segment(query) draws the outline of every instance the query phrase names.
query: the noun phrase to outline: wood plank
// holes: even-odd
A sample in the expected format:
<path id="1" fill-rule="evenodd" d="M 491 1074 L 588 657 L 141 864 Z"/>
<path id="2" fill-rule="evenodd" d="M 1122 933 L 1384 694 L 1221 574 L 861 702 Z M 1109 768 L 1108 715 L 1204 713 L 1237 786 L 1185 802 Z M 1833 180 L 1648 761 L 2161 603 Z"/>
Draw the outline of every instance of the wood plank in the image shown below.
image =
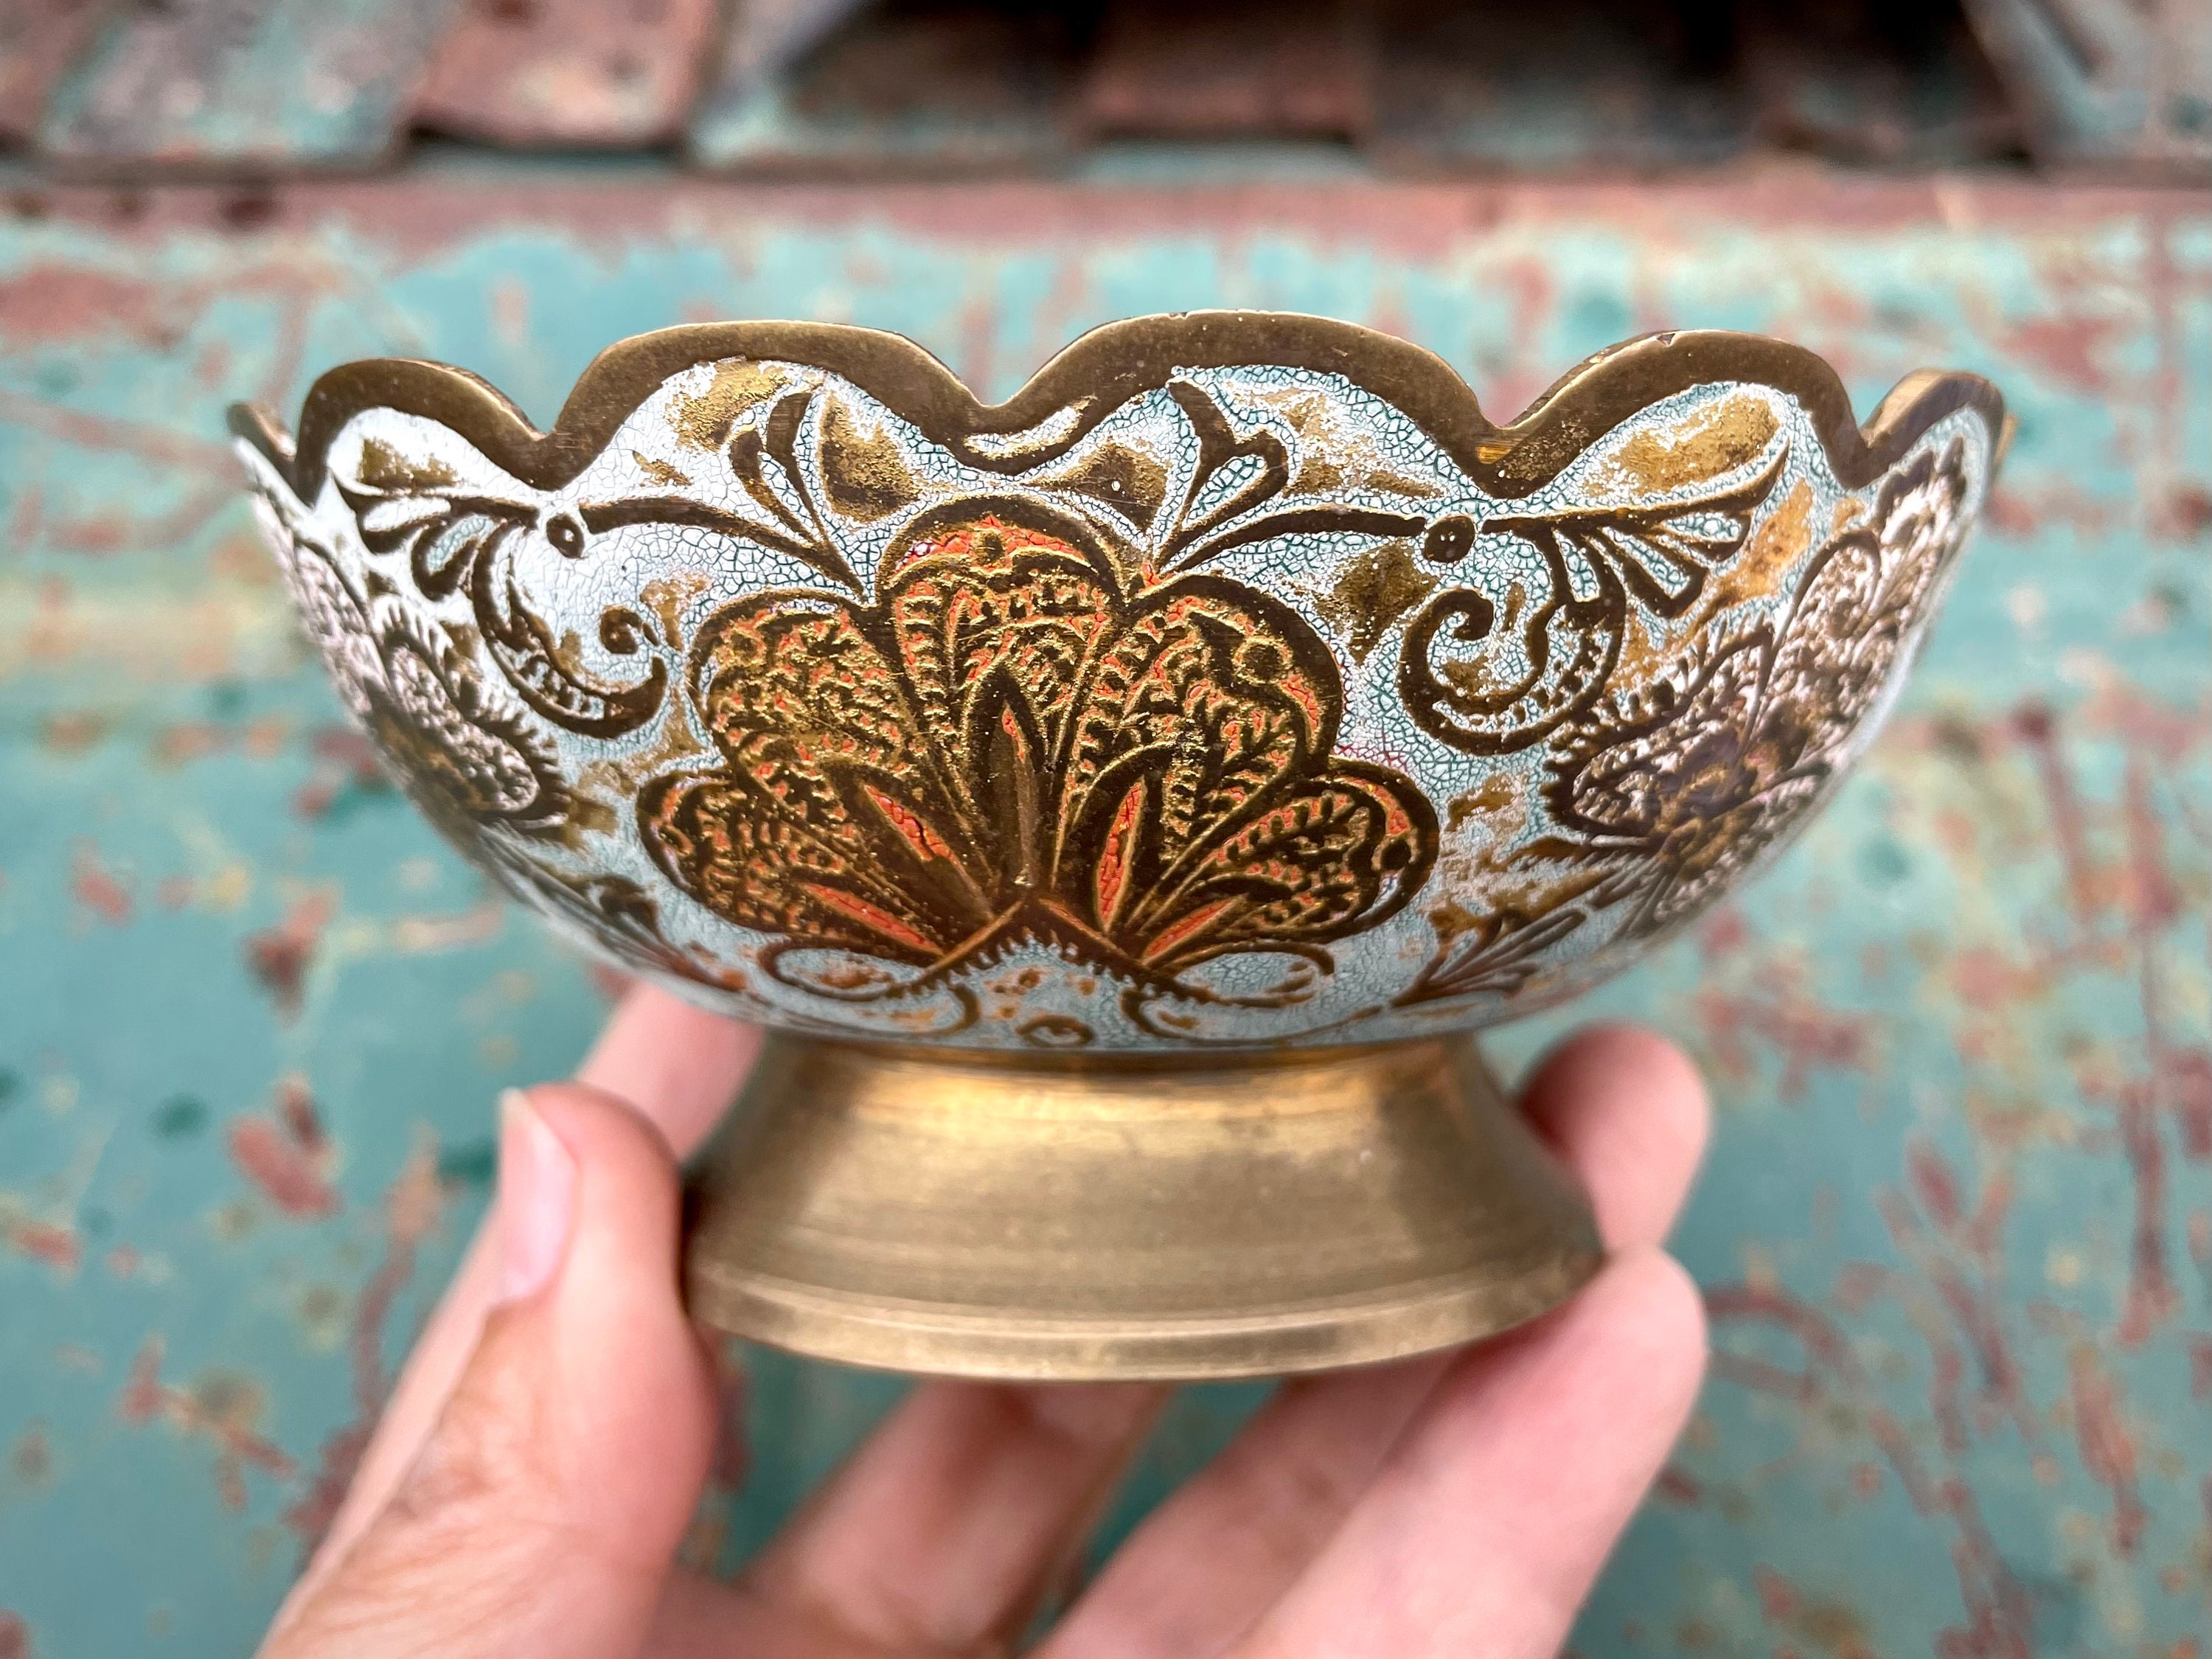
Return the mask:
<path id="1" fill-rule="evenodd" d="M 165 172 L 236 173 L 372 167 L 391 156 L 404 141 L 405 120 L 429 57 L 452 22 L 456 0 L 170 0 L 163 5 L 130 6 L 111 15 L 88 52 L 57 86 L 40 129 L 39 147 L 60 168 L 79 173 L 125 173 Z"/>
<path id="2" fill-rule="evenodd" d="M 1075 30 L 1069 17 L 1045 8 L 1031 11 L 986 4 L 860 6 L 849 0 L 769 0 L 736 13 L 722 64 L 690 134 L 690 155 L 703 167 L 760 173 L 941 174 L 1034 167 L 1065 153 L 1065 109 L 1073 86 Z"/>
<path id="3" fill-rule="evenodd" d="M 678 137 L 699 90 L 719 18 L 716 0 L 475 0 L 433 60 L 414 114 L 419 125 L 502 145 L 612 148 L 650 146 Z"/>
<path id="4" fill-rule="evenodd" d="M 26 143 L 36 131 L 52 88 L 92 38 L 105 9 L 101 0 L 0 0 L 0 143 Z"/>
<path id="5" fill-rule="evenodd" d="M 2021 148 L 2020 120 L 1961 16 L 1937 9 L 1876 13 L 1852 0 L 1820 0 L 1785 15 L 1771 9 L 1749 11 L 1741 20 L 1737 58 L 1756 111 L 1756 137 L 1765 147 L 1810 153 L 1832 161 L 1885 167 L 1959 167 L 2017 157 Z"/>
<path id="6" fill-rule="evenodd" d="M 1701 10 L 1642 6 L 1620 0 L 1548 0 L 1541 6 L 1398 8 L 1386 23 L 1379 46 L 1374 139 L 1377 155 L 1410 170 L 1507 170 L 1527 173 L 1590 173 L 1607 168 L 1669 169 L 1718 163 L 1740 153 L 1750 139 L 1752 109 L 1744 88 L 1726 74 L 1733 35 Z"/>
<path id="7" fill-rule="evenodd" d="M 1224 0 L 1195 6 L 1184 0 L 1122 0 L 1109 11 L 1085 78 L 1081 99 L 1084 125 L 1091 135 L 1145 137 L 1364 138 L 1373 123 L 1372 53 L 1369 9 L 1342 0 Z"/>
<path id="8" fill-rule="evenodd" d="M 2031 151 L 2039 161 L 2061 166 L 2089 166 L 2184 179 L 2212 179 L 2212 0 L 2169 0 L 2153 7 L 2130 0 L 1965 0 L 1964 11 L 2016 107 Z"/>

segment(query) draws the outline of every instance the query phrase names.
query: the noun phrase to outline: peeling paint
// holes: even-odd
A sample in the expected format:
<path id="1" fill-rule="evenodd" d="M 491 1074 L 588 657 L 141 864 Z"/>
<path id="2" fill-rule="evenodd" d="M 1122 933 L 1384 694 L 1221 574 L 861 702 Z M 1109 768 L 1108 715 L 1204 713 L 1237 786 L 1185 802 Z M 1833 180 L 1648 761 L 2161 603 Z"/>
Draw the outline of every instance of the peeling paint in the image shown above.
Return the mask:
<path id="1" fill-rule="evenodd" d="M 1588 353 L 1639 328 L 1710 324 L 1785 334 L 1837 362 L 1863 413 L 1897 377 L 1929 362 L 1990 374 L 2023 420 L 1999 497 L 1898 719 L 1832 809 L 1767 877 L 1622 981 L 1494 1043 L 1509 1067 L 1582 1018 L 1644 1018 L 1682 1040 L 1712 1079 L 1720 1129 L 1677 1248 L 1706 1288 L 1718 1352 L 1698 1417 L 1576 1633 L 1583 1657 L 2181 1655 L 2212 1621 L 2212 212 L 2182 193 L 1755 170 L 1729 182 L 1149 190 L 1006 185 L 847 191 L 459 169 L 447 179 L 140 191 L 44 188 L 0 222 L 0 1445 L 43 1447 L 36 1503 L 1 1502 L 1 1655 L 95 1653 L 245 1650 L 337 1504 L 404 1352 L 486 1199 L 495 1092 L 569 1067 L 616 986 L 496 902 L 387 784 L 299 646 L 241 514 L 219 413 L 236 396 L 293 409 L 314 371 L 376 351 L 435 356 L 483 372 L 545 420 L 592 351 L 618 334 L 701 315 L 839 317 L 908 331 L 1000 396 L 1084 327 L 1122 314 L 1215 303 L 1310 308 L 1396 330 L 1441 352 L 1504 416 Z M 756 1353 L 726 1391 L 757 1428 L 749 1460 L 731 1443 L 687 1552 L 726 1563 L 758 1542 L 896 1391 L 894 1383 Z M 1224 1439 L 1257 1392 L 1221 1388 L 1178 1401 L 1108 1522 L 1114 1534 Z M 86 1537 L 134 1575 L 87 1572 Z"/>

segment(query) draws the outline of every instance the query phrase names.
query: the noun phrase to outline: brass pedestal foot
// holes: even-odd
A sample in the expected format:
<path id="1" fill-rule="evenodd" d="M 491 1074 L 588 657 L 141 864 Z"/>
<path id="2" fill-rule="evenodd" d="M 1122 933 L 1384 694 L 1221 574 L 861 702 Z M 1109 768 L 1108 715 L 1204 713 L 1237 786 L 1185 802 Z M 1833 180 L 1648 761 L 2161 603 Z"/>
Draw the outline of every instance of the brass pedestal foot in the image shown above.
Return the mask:
<path id="1" fill-rule="evenodd" d="M 900 1370 L 1034 1380 L 1194 1379 L 1297 1372 L 1382 1361 L 1463 1342 L 1528 1320 L 1561 1302 L 1595 1272 L 1602 1257 L 1586 1201 L 1499 1091 L 1468 1037 L 1254 1056 L 1008 1057 L 863 1044 L 773 1034 L 744 1097 L 692 1176 L 685 1268 L 692 1311 L 716 1328 L 816 1357 Z"/>

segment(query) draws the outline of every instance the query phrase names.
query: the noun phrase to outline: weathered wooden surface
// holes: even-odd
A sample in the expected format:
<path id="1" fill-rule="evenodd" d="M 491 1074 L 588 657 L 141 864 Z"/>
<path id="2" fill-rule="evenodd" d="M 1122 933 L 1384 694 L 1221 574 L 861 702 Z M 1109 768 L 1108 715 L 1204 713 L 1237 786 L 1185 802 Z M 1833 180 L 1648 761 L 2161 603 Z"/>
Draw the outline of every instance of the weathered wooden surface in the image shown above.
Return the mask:
<path id="1" fill-rule="evenodd" d="M 1790 149 L 1853 165 L 1952 167 L 2029 150 L 2039 162 L 2174 181 L 2212 179 L 2212 0 L 1965 0 L 1960 7 L 1851 0 L 1765 0 L 1654 6 L 1639 0 L 1556 0 L 1537 7 L 1431 5 L 1419 0 L 1102 0 L 1091 6 L 1022 7 L 989 0 L 185 0 L 105 5 L 95 0 L 0 0 L 0 144 L 31 141 L 52 167 L 81 174 L 365 170 L 399 155 L 413 127 L 504 146 L 626 149 L 677 141 L 703 167 L 753 173 L 899 176 L 1054 167 L 1109 139 L 1315 139 L 1357 143 L 1376 165 L 1402 173 L 1674 169 Z"/>
<path id="2" fill-rule="evenodd" d="M 1725 324 L 1790 335 L 1838 362 L 1862 407 L 1924 362 L 1980 369 L 2002 385 L 2022 422 L 2001 495 L 1896 721 L 1832 811 L 1740 902 L 1589 1002 L 1495 1042 L 1512 1066 L 1573 1018 L 1649 1018 L 1702 1058 L 1720 1104 L 1717 1144 L 1679 1245 L 1707 1290 L 1720 1353 L 1694 1425 L 1579 1628 L 1583 1656 L 2200 1656 L 2212 1614 L 2212 212 L 2199 197 L 1964 183 L 1846 182 L 1796 169 L 1719 187 L 776 191 L 558 179 L 513 169 L 277 191 L 21 192 L 0 230 L 0 1651 L 57 1659 L 243 1651 L 324 1519 L 401 1352 L 485 1198 L 495 1090 L 568 1067 L 601 1006 L 594 975 L 497 902 L 375 775 L 292 630 L 217 435 L 228 399 L 261 395 L 290 410 L 317 369 L 372 351 L 430 354 L 480 370 L 545 420 L 594 348 L 626 331 L 710 315 L 834 317 L 905 331 L 999 395 L 1085 325 L 1133 313 L 1219 302 L 1309 308 L 1382 325 L 1436 347 L 1504 415 L 1589 350 L 1648 327 Z M 709 1500 L 695 1548 L 727 1559 L 757 1542 L 890 1395 L 890 1382 L 757 1355 L 751 1484 Z M 1146 1455 L 1116 1528 L 1229 1431 L 1254 1389 L 1187 1395 Z"/>
<path id="3" fill-rule="evenodd" d="M 475 0 L 433 57 L 413 113 L 418 125 L 514 147 L 642 147 L 679 137 L 698 93 L 720 9 L 711 0 Z"/>
<path id="4" fill-rule="evenodd" d="M 2212 0 L 1972 0 L 1962 8 L 2021 117 L 2022 130 L 2037 160 L 2062 166 L 2085 165 L 2203 180 L 2212 177 Z"/>
<path id="5" fill-rule="evenodd" d="M 1195 6 L 1182 0 L 1118 0 L 1108 10 L 1083 76 L 1083 122 L 1091 133 L 1151 137 L 1365 138 L 1373 123 L 1373 9 L 1343 0 L 1230 0 Z"/>
<path id="6" fill-rule="evenodd" d="M 18 143 L 28 139 L 36 132 L 52 88 L 93 37 L 103 10 L 99 0 L 0 0 L 0 143 Z"/>
<path id="7" fill-rule="evenodd" d="M 94 39 L 49 94 L 38 136 L 40 152 L 56 166 L 83 173 L 160 171 L 212 173 L 366 168 L 392 156 L 404 138 L 410 106 L 428 61 L 457 12 L 457 0 L 173 0 L 169 3 L 110 7 Z"/>
<path id="8" fill-rule="evenodd" d="M 1068 135 L 1061 111 L 1073 92 L 1076 56 L 1070 20 L 1052 9 L 959 3 L 930 7 L 871 7 L 849 0 L 767 0 L 735 8 L 717 71 L 693 114 L 685 148 L 692 162 L 704 168 L 775 175 L 932 178 L 963 171 L 1002 172 L 1035 167 L 1063 154 Z"/>
<path id="9" fill-rule="evenodd" d="M 1754 139 L 1850 164 L 1933 168 L 1961 167 L 2017 154 L 2021 143 L 2019 120 L 1961 16 L 1937 6 L 1869 7 L 1844 0 L 1750 11 L 1741 15 L 1737 61 L 1752 108 Z"/>

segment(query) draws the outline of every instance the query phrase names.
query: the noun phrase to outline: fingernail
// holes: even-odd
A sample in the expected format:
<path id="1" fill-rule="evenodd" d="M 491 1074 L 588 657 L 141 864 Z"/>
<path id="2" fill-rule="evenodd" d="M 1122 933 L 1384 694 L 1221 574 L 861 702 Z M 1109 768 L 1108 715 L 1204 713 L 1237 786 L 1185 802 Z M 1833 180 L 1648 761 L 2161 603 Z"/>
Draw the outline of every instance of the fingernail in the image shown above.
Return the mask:
<path id="1" fill-rule="evenodd" d="M 500 1303 L 515 1302 L 535 1295 L 552 1279 L 564 1254 L 573 1220 L 576 1166 L 574 1158 L 521 1090 L 507 1090 L 500 1097 L 501 1121 L 497 1205 L 501 1253 Z"/>

